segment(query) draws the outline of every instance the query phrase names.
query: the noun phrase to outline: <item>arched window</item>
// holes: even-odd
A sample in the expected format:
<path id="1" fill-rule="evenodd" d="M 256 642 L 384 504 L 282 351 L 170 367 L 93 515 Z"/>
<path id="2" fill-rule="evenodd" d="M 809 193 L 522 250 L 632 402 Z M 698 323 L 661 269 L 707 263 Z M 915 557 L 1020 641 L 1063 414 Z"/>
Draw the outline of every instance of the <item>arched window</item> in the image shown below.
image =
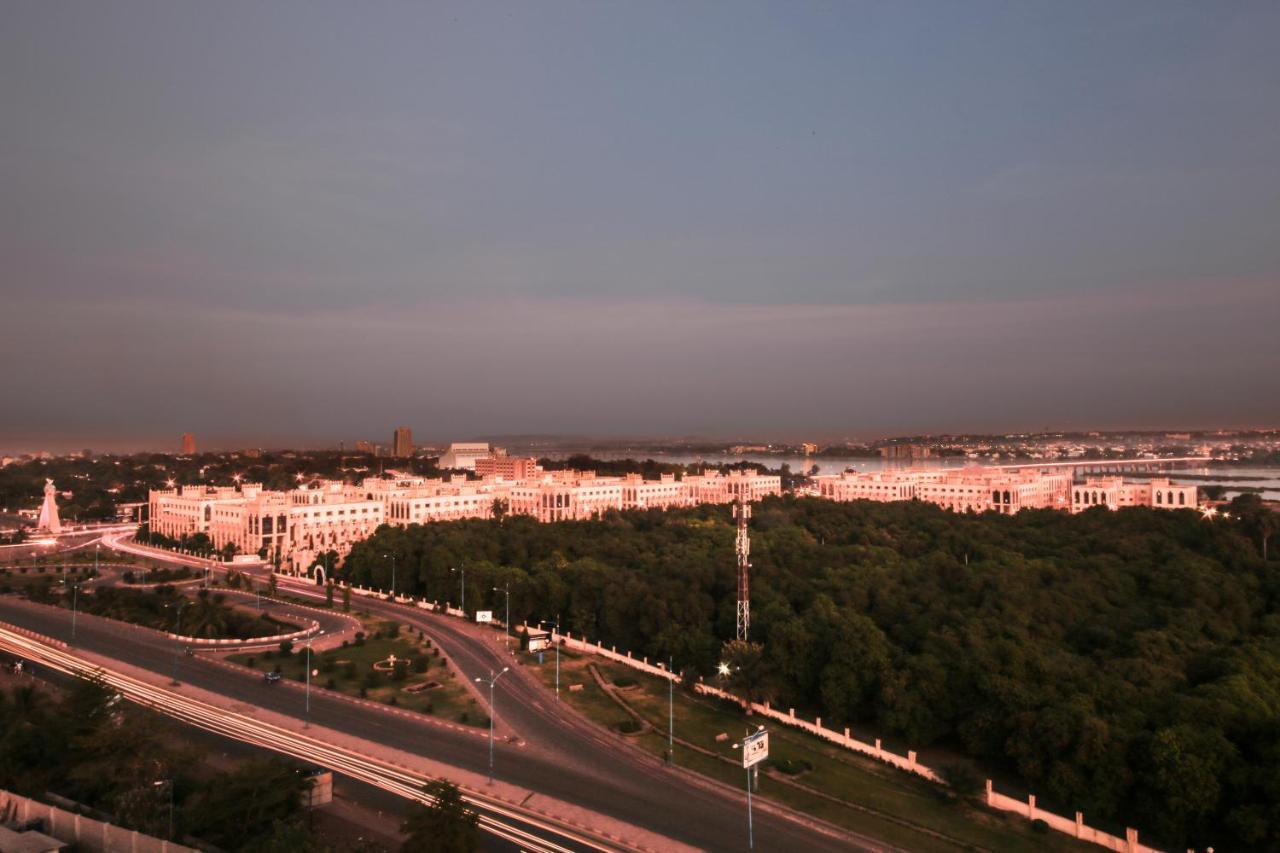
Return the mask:
<path id="1" fill-rule="evenodd" d="M 1156 491 L 1156 498 L 1155 503 L 1160 506 L 1163 502 L 1163 495 L 1162 491 Z"/>
<path id="2" fill-rule="evenodd" d="M 997 491 L 993 491 L 992 500 L 993 503 L 1000 503 L 1000 493 Z"/>
<path id="3" fill-rule="evenodd" d="M 1100 494 L 1100 501 L 1103 505 L 1107 503 L 1107 499 L 1105 491 Z"/>
<path id="4" fill-rule="evenodd" d="M 1185 505 L 1185 493 L 1179 491 L 1178 496 L 1178 503 L 1180 506 Z"/>
<path id="5" fill-rule="evenodd" d="M 1079 503 L 1081 499 L 1080 498 L 1080 493 L 1077 489 L 1074 493 L 1074 502 Z"/>
<path id="6" fill-rule="evenodd" d="M 1003 497 L 1004 503 L 1009 504 L 1011 501 L 1010 493 L 1008 490 L 1004 490 Z"/>

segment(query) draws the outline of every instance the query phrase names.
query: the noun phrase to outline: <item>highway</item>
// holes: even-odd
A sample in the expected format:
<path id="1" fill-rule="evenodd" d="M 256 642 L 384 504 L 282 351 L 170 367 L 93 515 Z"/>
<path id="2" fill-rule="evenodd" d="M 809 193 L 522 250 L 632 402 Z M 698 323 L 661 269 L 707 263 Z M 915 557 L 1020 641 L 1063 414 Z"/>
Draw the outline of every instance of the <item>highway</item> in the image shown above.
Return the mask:
<path id="1" fill-rule="evenodd" d="M 498 683 L 498 719 L 522 739 L 523 744 L 497 744 L 496 778 L 703 849 L 746 849 L 745 793 L 667 766 L 562 706 L 534 677 L 517 667 Z M 466 771 L 484 773 L 487 769 L 487 741 L 476 734 L 426 717 L 411 716 L 313 690 L 311 722 L 371 741 L 422 755 Z M 470 678 L 508 664 L 492 631 L 422 610 L 372 599 L 361 599 L 360 606 L 425 630 Z M 886 845 L 808 819 L 756 799 L 755 830 L 757 849 L 847 850 L 852 849 L 886 849 Z M 181 660 L 180 680 L 246 704 L 297 717 L 303 713 L 298 691 L 266 687 L 258 675 L 195 657 Z M 116 623 L 81 616 L 77 646 L 157 673 L 168 674 L 173 648 L 159 638 Z M 69 612 L 51 609 L 34 609 L 22 602 L 0 599 L 0 619 L 61 639 L 69 636 Z M 292 594 L 323 595 L 313 584 L 279 579 L 281 589 Z"/>

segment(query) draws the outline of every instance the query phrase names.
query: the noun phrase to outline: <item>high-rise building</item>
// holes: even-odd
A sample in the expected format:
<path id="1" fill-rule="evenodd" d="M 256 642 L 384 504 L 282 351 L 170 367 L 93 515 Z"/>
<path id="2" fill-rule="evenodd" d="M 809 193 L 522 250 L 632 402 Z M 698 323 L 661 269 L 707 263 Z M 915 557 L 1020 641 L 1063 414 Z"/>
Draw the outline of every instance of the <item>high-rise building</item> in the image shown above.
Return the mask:
<path id="1" fill-rule="evenodd" d="M 355 443 L 355 452 L 360 453 L 373 454 L 375 449 L 373 444 L 366 440 L 357 440 Z"/>
<path id="2" fill-rule="evenodd" d="M 181 453 L 184 455 L 194 455 L 197 451 L 195 434 L 188 432 L 182 434 L 181 439 Z"/>
<path id="3" fill-rule="evenodd" d="M 402 426 L 395 429 L 393 440 L 393 456 L 403 458 L 412 456 L 413 452 L 412 432 L 410 428 L 406 426 Z"/>

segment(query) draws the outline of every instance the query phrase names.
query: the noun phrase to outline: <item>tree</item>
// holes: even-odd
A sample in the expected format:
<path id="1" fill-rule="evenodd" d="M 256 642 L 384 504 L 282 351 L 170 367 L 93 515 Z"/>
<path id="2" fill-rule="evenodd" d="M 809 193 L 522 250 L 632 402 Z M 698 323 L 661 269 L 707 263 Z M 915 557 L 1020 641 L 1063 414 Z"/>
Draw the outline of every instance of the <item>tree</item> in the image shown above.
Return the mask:
<path id="1" fill-rule="evenodd" d="M 433 780 L 424 786 L 423 790 L 430 802 L 414 804 L 401 829 L 408 837 L 400 849 L 405 853 L 471 853 L 479 848 L 479 815 L 467 806 L 456 786 L 444 780 Z"/>
<path id="2" fill-rule="evenodd" d="M 349 612 L 351 605 L 351 592 L 349 586 L 344 586 L 342 593 L 342 604 L 344 612 Z"/>
<path id="3" fill-rule="evenodd" d="M 330 581 L 325 583 L 325 590 L 326 606 L 332 609 L 334 601 L 334 588 L 333 583 Z"/>
<path id="4" fill-rule="evenodd" d="M 283 850 L 289 848 L 266 844 L 268 840 L 284 832 L 286 826 L 303 813 L 303 798 L 312 782 L 295 768 L 277 758 L 246 762 L 230 772 L 221 773 L 183 805 L 183 820 L 191 833 L 222 848 L 230 850 L 249 849 L 257 842 L 264 843 L 264 849 Z"/>
<path id="5" fill-rule="evenodd" d="M 742 698 L 748 703 L 765 701 L 770 696 L 770 675 L 761 644 L 737 640 L 724 643 L 721 654 L 722 667 L 721 672 L 727 669 L 728 673 L 725 677 L 728 689 Z"/>

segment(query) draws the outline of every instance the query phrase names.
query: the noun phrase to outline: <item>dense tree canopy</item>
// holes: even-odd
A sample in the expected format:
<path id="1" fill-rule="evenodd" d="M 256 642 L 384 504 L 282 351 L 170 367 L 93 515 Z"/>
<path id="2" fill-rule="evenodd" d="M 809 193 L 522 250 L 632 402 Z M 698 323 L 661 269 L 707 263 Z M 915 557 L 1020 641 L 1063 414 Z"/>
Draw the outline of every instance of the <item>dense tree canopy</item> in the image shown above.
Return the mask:
<path id="1" fill-rule="evenodd" d="M 1138 826 L 1168 843 L 1280 850 L 1280 565 L 1263 563 L 1257 518 L 1206 519 L 1194 511 L 1094 510 L 1075 516 L 1055 511 L 1025 511 L 1015 516 L 953 514 L 922 503 L 875 504 L 784 498 L 757 504 L 752 530 L 752 640 L 762 643 L 766 685 L 752 687 L 834 724 L 865 725 L 914 747 L 940 743 L 1020 775 L 1048 804 Z M 733 524 L 727 506 L 683 510 L 615 513 L 600 521 L 539 524 L 523 517 L 384 529 L 352 551 L 342 571 L 356 582 L 390 585 L 390 554 L 396 554 L 399 589 L 458 603 L 462 566 L 466 567 L 468 609 L 502 607 L 492 588 L 510 582 L 513 619 L 560 619 L 568 630 L 709 675 L 734 627 Z"/>

